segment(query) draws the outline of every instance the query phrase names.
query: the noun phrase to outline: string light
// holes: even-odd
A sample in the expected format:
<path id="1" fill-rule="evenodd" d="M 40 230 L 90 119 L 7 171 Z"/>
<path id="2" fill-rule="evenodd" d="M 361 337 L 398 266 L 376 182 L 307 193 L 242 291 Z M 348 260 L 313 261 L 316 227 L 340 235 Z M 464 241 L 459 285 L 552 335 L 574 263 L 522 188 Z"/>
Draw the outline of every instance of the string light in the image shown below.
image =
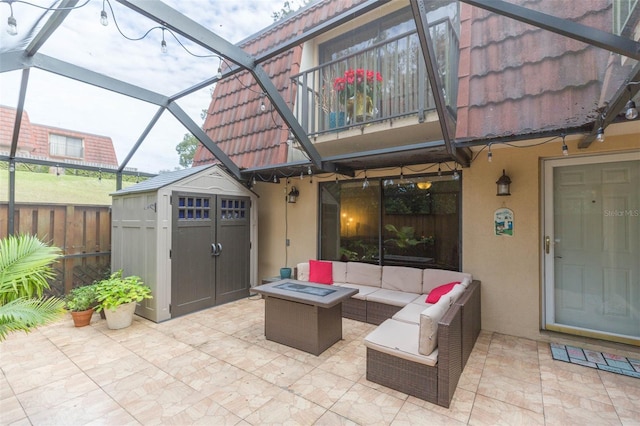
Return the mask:
<path id="1" fill-rule="evenodd" d="M 369 187 L 369 181 L 368 181 L 366 169 L 364 171 L 364 180 L 362 188 L 365 189 Z"/>
<path id="2" fill-rule="evenodd" d="M 605 140 L 604 130 L 602 126 L 600 126 L 597 131 L 596 138 L 597 141 L 601 143 L 603 143 Z"/>
<path id="3" fill-rule="evenodd" d="M 454 167 L 454 171 L 452 177 L 453 180 L 458 180 L 460 177 L 460 175 L 457 169 L 457 162 L 456 162 Z"/>
<path id="4" fill-rule="evenodd" d="M 442 176 L 441 166 L 439 162 L 438 165 L 438 169 L 437 174 L 438 176 Z"/>
<path id="5" fill-rule="evenodd" d="M 562 153 L 564 156 L 568 156 L 569 155 L 568 148 L 565 142 L 565 136 L 563 133 L 562 138 Z"/>
<path id="6" fill-rule="evenodd" d="M 274 173 L 273 182 L 276 183 L 277 183 L 277 177 Z"/>
<path id="7" fill-rule="evenodd" d="M 217 71 L 216 78 L 221 79 L 222 77 L 222 58 L 220 58 L 219 66 L 218 67 Z"/>
<path id="8" fill-rule="evenodd" d="M 308 166 L 307 173 L 308 175 L 312 175 L 312 170 L 310 166 Z"/>
<path id="9" fill-rule="evenodd" d="M 105 1 L 103 0 L 103 4 L 101 13 L 100 14 L 100 23 L 104 26 L 108 26 L 108 18 L 107 14 L 105 10 Z"/>
<path id="10" fill-rule="evenodd" d="M 255 186 L 257 182 L 256 179 L 255 175 L 253 175 L 252 182 L 252 186 Z"/>
<path id="11" fill-rule="evenodd" d="M 260 110 L 261 112 L 265 112 L 266 110 L 266 106 L 264 102 L 264 99 L 261 99 L 260 106 Z M 263 92 L 261 95 L 261 98 L 264 98 L 265 94 Z"/>
<path id="12" fill-rule="evenodd" d="M 13 3 L 9 2 L 10 11 L 10 15 L 8 18 L 7 23 L 8 25 L 6 30 L 8 34 L 12 36 L 16 36 L 18 32 L 17 27 L 17 22 L 13 14 L 12 4 Z"/>
<path id="13" fill-rule="evenodd" d="M 161 52 L 164 54 L 166 54 L 168 50 L 167 48 L 167 44 L 164 36 L 165 29 L 163 26 L 162 31 L 162 35 L 161 48 Z"/>
<path id="14" fill-rule="evenodd" d="M 491 144 L 488 145 L 488 150 L 487 159 L 490 164 L 492 161 L 492 157 Z"/>

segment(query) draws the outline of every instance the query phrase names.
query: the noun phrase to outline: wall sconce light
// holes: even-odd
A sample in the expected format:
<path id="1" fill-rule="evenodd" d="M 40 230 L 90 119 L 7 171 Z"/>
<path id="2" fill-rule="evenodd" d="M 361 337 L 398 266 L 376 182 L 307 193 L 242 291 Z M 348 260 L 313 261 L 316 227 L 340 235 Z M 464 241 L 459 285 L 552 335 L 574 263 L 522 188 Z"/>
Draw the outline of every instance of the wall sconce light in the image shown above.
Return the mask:
<path id="1" fill-rule="evenodd" d="M 287 202 L 290 203 L 296 203 L 297 197 L 299 196 L 299 192 L 295 186 L 293 186 L 287 196 Z"/>
<path id="2" fill-rule="evenodd" d="M 501 177 L 496 181 L 497 187 L 497 196 L 510 196 L 510 189 L 511 179 L 506 174 L 504 169 L 503 168 L 503 173 Z"/>

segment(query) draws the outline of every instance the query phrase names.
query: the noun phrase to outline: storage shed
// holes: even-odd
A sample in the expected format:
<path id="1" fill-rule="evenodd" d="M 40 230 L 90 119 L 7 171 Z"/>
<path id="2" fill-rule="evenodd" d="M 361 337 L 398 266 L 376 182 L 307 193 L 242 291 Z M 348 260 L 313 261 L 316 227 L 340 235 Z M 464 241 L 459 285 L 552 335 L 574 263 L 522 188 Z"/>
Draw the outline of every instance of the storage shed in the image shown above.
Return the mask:
<path id="1" fill-rule="evenodd" d="M 250 287 L 257 284 L 257 195 L 250 191 L 218 165 L 207 165 L 162 174 L 112 194 L 112 242 L 111 265 L 112 271 L 123 269 L 123 275 L 138 275 L 153 290 L 153 298 L 143 301 L 137 308 L 136 313 L 155 322 L 159 322 L 192 312 L 248 296 Z"/>

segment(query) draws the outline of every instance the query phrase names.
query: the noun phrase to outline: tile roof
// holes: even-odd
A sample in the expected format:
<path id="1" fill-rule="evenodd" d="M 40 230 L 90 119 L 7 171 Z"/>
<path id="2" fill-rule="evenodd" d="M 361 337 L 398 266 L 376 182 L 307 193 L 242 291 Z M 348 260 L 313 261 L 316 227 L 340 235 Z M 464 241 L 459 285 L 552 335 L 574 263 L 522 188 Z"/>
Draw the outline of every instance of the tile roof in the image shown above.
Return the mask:
<path id="1" fill-rule="evenodd" d="M 461 4 L 461 30 L 460 53 L 457 139 L 480 139 L 580 127 L 592 122 L 598 114 L 597 109 L 605 98 L 603 83 L 606 73 L 616 73 L 615 69 L 608 68 L 610 56 L 609 52 L 466 4 Z M 601 29 L 610 31 L 612 19 L 610 0 L 591 0 L 588 7 L 577 7 L 574 2 L 552 1 L 513 0 L 525 7 Z"/>
<path id="2" fill-rule="evenodd" d="M 81 162 L 117 167 L 118 163 L 113 143 L 110 137 L 86 133 L 33 123 L 29 119 L 27 112 L 23 111 L 17 150 L 19 154 L 35 157 L 39 157 L 54 161 L 64 161 L 66 158 L 53 157 L 49 156 L 49 134 L 56 134 L 83 139 L 84 144 L 84 157 Z M 13 134 L 13 130 L 17 109 L 0 105 L 0 151 L 6 151 L 10 149 Z"/>
<path id="3" fill-rule="evenodd" d="M 283 120 L 271 106 L 267 97 L 262 97 L 262 90 L 246 70 L 217 83 L 203 128 L 209 137 L 241 168 L 246 168 L 285 163 L 287 159 L 287 145 L 288 129 Z M 365 0 L 325 0 L 307 7 L 289 19 L 276 23 L 237 45 L 252 55 L 256 55 L 282 43 L 364 1 Z M 264 69 L 283 98 L 290 106 L 295 96 L 295 87 L 291 86 L 290 76 L 299 72 L 302 55 L 302 46 L 297 46 L 261 64 Z M 215 157 L 200 144 L 194 156 L 194 166 L 207 163 L 216 162 Z M 260 111 L 261 100 L 267 108 L 265 112 Z"/>

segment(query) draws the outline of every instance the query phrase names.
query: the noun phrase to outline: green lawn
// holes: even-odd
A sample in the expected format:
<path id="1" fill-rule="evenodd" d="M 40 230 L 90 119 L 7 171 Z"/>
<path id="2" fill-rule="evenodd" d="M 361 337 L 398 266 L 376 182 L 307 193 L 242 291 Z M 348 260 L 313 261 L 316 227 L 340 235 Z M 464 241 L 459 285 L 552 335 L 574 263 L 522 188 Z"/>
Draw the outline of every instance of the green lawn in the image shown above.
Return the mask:
<path id="1" fill-rule="evenodd" d="M 116 191 L 116 181 L 111 179 L 102 179 L 69 175 L 63 175 L 57 176 L 53 174 L 16 171 L 16 185 L 15 194 L 16 202 L 43 203 L 72 204 L 111 205 L 112 200 L 109 194 Z M 7 202 L 9 189 L 8 170 L 0 170 L 0 202 Z M 123 182 L 123 187 L 132 186 L 133 182 Z"/>

